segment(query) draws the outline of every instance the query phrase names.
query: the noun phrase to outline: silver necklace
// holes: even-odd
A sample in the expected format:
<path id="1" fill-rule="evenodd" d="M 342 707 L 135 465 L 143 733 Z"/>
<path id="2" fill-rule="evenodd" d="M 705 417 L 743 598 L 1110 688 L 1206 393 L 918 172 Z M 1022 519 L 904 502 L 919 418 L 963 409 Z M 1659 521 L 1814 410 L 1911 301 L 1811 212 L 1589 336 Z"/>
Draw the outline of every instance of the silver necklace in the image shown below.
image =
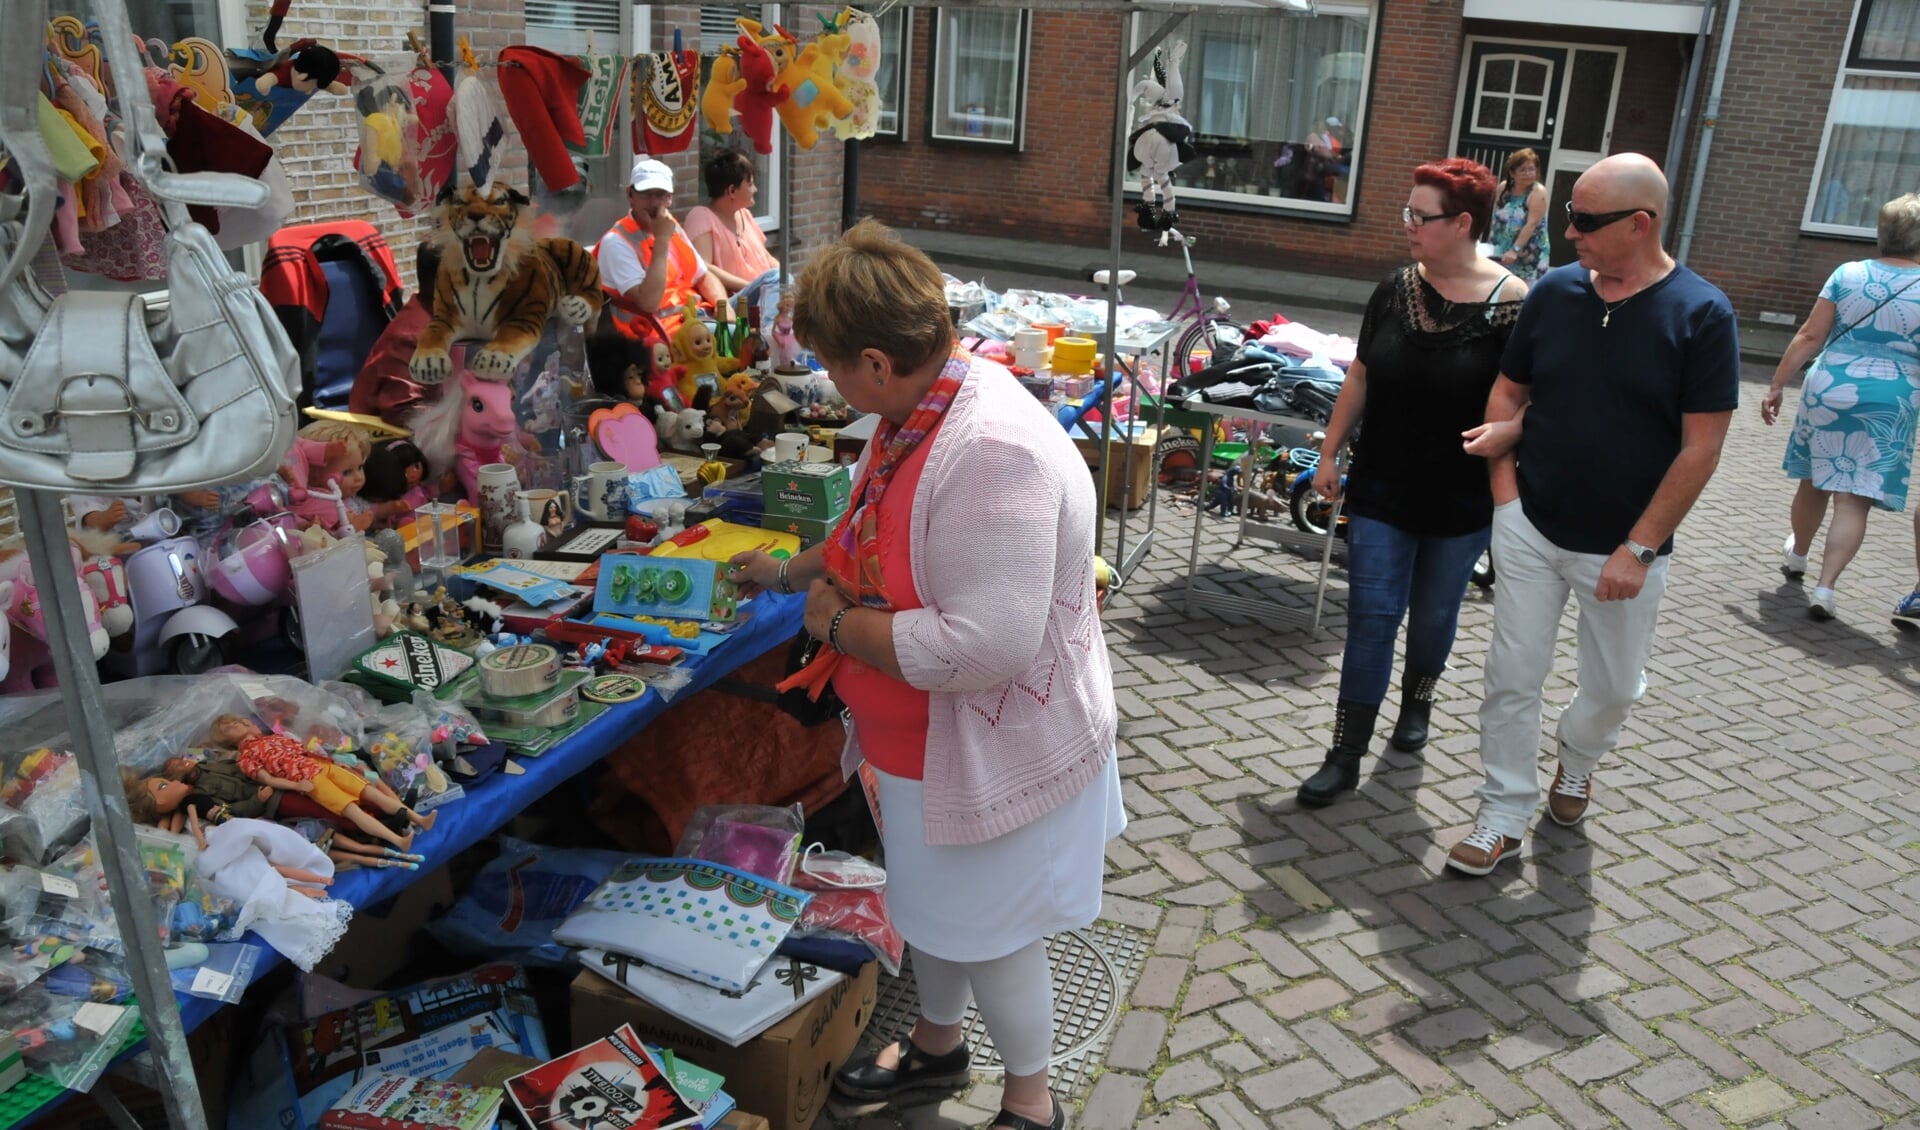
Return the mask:
<path id="1" fill-rule="evenodd" d="M 1673 267 L 1670 267 L 1641 288 L 1616 302 L 1609 303 L 1599 295 L 1597 274 L 1593 282 L 1595 296 L 1603 303 L 1603 312 L 1602 329 L 1609 328 L 1611 314 L 1621 308 L 1639 294 L 1657 285 L 1671 273 Z"/>

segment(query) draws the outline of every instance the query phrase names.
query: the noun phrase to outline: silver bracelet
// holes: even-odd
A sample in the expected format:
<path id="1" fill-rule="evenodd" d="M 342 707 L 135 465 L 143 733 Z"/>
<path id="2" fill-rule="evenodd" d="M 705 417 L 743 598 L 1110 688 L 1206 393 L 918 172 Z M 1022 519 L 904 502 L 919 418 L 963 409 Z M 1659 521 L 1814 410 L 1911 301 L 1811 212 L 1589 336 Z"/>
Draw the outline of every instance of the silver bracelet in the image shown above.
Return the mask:
<path id="1" fill-rule="evenodd" d="M 792 585 L 789 572 L 790 558 L 783 558 L 779 564 L 778 573 L 778 581 L 780 589 L 784 594 L 792 595 L 795 591 Z"/>
<path id="2" fill-rule="evenodd" d="M 830 622 L 828 642 L 837 651 L 845 651 L 838 639 L 838 633 L 842 619 L 852 610 L 853 606 L 846 606 L 837 611 Z"/>

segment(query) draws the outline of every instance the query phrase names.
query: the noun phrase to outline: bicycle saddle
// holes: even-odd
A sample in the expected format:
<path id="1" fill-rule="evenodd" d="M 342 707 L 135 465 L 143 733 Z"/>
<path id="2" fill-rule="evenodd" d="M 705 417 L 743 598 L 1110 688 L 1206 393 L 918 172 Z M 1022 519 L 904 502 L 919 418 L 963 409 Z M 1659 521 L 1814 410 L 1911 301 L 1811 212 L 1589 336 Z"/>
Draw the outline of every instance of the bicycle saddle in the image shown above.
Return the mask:
<path id="1" fill-rule="evenodd" d="M 1092 282 L 1102 287 L 1108 287 L 1112 271 L 1108 269 L 1100 269 L 1092 272 L 1089 277 Z M 1130 269 L 1122 269 L 1119 273 L 1118 282 L 1121 287 L 1125 287 L 1137 278 L 1137 272 Z"/>

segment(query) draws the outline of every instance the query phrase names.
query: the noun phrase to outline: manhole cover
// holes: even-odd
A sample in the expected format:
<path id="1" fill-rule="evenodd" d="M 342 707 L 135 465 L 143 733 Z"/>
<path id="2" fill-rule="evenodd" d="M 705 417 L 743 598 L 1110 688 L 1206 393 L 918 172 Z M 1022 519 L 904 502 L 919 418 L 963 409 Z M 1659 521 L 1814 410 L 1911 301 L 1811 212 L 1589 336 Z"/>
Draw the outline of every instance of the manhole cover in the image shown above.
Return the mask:
<path id="1" fill-rule="evenodd" d="M 1050 1063 L 1054 1089 L 1071 1099 L 1076 1099 L 1086 1083 L 1087 1068 L 1103 1049 L 1119 1006 L 1137 978 L 1149 942 L 1143 935 L 1102 921 L 1087 930 L 1054 935 L 1047 944 L 1054 989 L 1055 1048 Z M 873 1049 L 897 1039 L 909 1029 L 919 1013 L 918 993 L 909 975 L 894 979 L 882 974 L 874 1015 L 862 1043 Z M 979 1074 L 1002 1074 L 1005 1068 L 976 1008 L 970 1008 L 963 1022 L 964 1037 L 973 1050 L 972 1069 Z"/>

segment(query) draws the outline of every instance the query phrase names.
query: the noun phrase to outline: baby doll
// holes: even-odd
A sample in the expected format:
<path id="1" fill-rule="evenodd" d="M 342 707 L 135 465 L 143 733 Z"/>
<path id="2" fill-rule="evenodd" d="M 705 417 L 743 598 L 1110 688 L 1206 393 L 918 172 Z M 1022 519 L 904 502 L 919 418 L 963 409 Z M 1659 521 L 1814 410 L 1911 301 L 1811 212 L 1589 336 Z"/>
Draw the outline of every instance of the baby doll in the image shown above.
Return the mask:
<path id="1" fill-rule="evenodd" d="M 428 461 L 416 444 L 406 439 L 389 439 L 373 444 L 365 465 L 365 483 L 359 494 L 374 503 L 373 512 L 377 519 L 389 524 L 401 524 L 411 519 L 414 510 L 455 488 L 458 480 L 449 472 L 431 481 Z"/>
<path id="2" fill-rule="evenodd" d="M 298 434 L 300 439 L 325 445 L 317 449 L 322 458 L 315 460 L 316 449 L 311 442 L 303 448 L 297 443 L 293 458 L 297 465 L 303 455 L 307 463 L 296 487 L 305 487 L 304 498 L 295 498 L 292 508 L 294 515 L 337 536 L 370 528 L 375 516 L 371 503 L 359 497 L 365 483 L 365 464 L 372 448 L 366 433 L 355 425 L 322 419 L 304 426 Z M 339 492 L 339 499 L 318 496 L 314 491 Z"/>
<path id="3" fill-rule="evenodd" d="M 209 734 L 210 744 L 236 751 L 236 763 L 252 780 L 286 790 L 307 794 L 330 813 L 344 817 L 362 832 L 388 842 L 404 851 L 410 849 L 415 832 L 398 835 L 361 807 L 362 800 L 386 815 L 404 815 L 408 824 L 421 830 L 430 830 L 437 814 L 419 815 L 386 790 L 376 788 L 359 773 L 309 752 L 298 740 L 284 734 L 265 734 L 253 720 L 232 714 L 216 717 Z"/>

